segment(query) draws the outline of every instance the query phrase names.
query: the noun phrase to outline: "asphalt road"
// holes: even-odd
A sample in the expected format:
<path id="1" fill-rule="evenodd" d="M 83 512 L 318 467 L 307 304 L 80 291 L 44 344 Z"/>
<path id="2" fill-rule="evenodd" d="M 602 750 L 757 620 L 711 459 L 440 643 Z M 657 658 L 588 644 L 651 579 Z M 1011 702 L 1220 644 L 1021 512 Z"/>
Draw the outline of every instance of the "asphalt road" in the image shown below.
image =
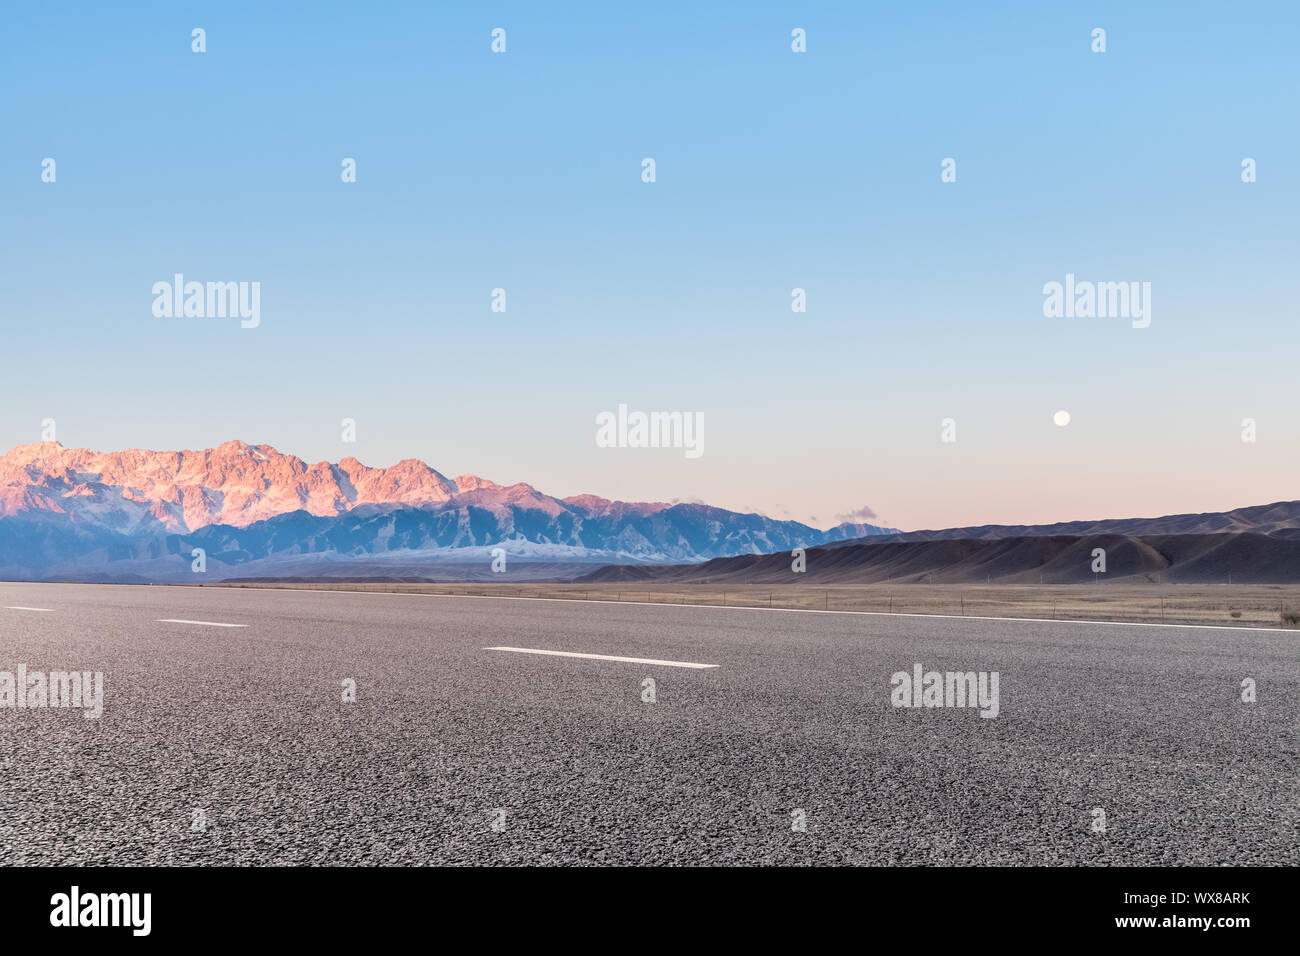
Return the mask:
<path id="1" fill-rule="evenodd" d="M 0 584 L 0 672 L 78 669 L 104 673 L 104 715 L 86 720 L 78 710 L 0 707 L 0 863 L 9 864 L 835 864 L 1300 864 L 1300 632 L 775 611 L 439 596 L 187 588 Z M 891 706 L 891 674 L 926 669 L 999 673 L 999 715 L 987 720 L 972 708 L 905 709 Z M 705 668 L 490 650 L 501 646 L 715 665 Z M 1257 703 L 1240 701 L 1244 677 L 1256 680 Z M 356 702 L 342 702 L 344 678 L 356 681 Z M 1095 807 L 1105 811 L 1105 832 L 1094 832 Z M 655 681 L 653 704 L 642 700 L 647 676 Z"/>

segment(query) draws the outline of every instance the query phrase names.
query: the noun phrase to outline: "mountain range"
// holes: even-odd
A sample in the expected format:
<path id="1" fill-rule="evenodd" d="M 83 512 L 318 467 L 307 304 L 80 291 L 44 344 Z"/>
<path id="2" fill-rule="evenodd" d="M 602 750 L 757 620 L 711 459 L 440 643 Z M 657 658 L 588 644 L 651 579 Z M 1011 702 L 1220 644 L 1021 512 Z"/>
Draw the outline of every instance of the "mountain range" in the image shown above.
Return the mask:
<path id="1" fill-rule="evenodd" d="M 470 474 L 451 479 L 415 458 L 384 468 L 367 467 L 353 457 L 312 464 L 267 445 L 232 441 L 206 450 L 97 452 L 49 442 L 17 446 L 0 458 L 0 576 L 12 580 L 63 579 L 193 581 L 193 551 L 202 548 L 208 579 L 283 574 L 426 574 L 439 567 L 471 568 L 489 575 L 493 548 L 503 548 L 509 560 L 537 565 L 573 564 L 576 571 L 613 562 L 690 563 L 723 556 L 780 551 L 895 531 L 867 524 L 845 523 L 827 530 L 693 503 L 621 502 L 584 494 L 559 500 L 523 483 L 505 486 Z"/>
<path id="2" fill-rule="evenodd" d="M 1131 535 L 1111 533 L 914 540 L 869 539 L 808 549 L 804 573 L 793 573 L 790 553 L 736 556 L 687 565 L 611 565 L 582 574 L 575 580 L 589 583 L 656 581 L 680 584 L 801 586 L 890 584 L 1080 584 L 1125 579 L 1136 582 L 1243 584 L 1284 584 L 1300 582 L 1300 534 L 1289 528 L 1268 534 L 1248 532 Z M 1098 548 L 1106 554 L 1106 573 L 1093 572 Z"/>
<path id="3" fill-rule="evenodd" d="M 587 572 L 576 580 L 589 582 L 640 581 L 710 584 L 789 584 L 807 585 L 896 583 L 1001 584 L 1067 584 L 1097 581 L 1093 568 L 1097 548 L 1106 551 L 1106 580 L 1123 578 L 1174 583 L 1300 583 L 1300 501 L 1285 501 L 1222 512 L 1030 525 L 989 525 L 884 534 L 833 542 L 806 551 L 804 573 L 792 574 L 790 554 L 742 555 L 680 565 L 637 566 L 613 565 Z"/>
<path id="4" fill-rule="evenodd" d="M 1224 512 L 1032 525 L 989 525 L 911 532 L 848 522 L 826 530 L 696 503 L 619 502 L 588 494 L 556 499 L 525 483 L 503 485 L 469 474 L 450 479 L 416 458 L 385 468 L 368 467 L 353 457 L 312 464 L 267 445 L 232 441 L 207 450 L 97 452 L 49 442 L 14 447 L 0 459 L 0 575 L 2 579 L 184 582 L 263 577 L 359 577 L 516 580 L 537 579 L 787 582 L 792 548 L 808 548 L 806 582 L 932 581 L 1089 581 L 1092 550 L 1107 549 L 1110 577 L 1159 575 L 1162 580 L 1300 582 L 1300 501 L 1277 502 Z M 491 571 L 498 548 L 506 555 L 506 574 Z M 196 549 L 204 570 L 195 572 Z"/>
<path id="5" fill-rule="evenodd" d="M 887 533 L 869 543 L 928 541 L 958 539 L 992 540 L 1019 537 L 1078 536 L 1109 534 L 1130 535 L 1176 535 L 1248 532 L 1267 534 L 1300 530 L 1300 501 L 1283 501 L 1269 504 L 1244 507 L 1225 512 L 1179 514 L 1156 517 L 1074 521 L 1037 525 L 989 525 L 933 530 Z M 847 541 L 842 544 L 867 543 Z"/>

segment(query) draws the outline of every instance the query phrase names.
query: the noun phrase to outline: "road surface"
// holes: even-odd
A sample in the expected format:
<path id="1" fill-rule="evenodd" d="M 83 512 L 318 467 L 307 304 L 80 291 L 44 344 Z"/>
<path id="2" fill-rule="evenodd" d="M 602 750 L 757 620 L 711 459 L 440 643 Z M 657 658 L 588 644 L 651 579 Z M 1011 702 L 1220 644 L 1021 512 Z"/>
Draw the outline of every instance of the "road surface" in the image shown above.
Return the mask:
<path id="1" fill-rule="evenodd" d="M 1300 864 L 1300 632 L 387 594 L 207 588 L 0 584 L 0 671 L 99 671 L 104 675 L 103 716 L 89 720 L 77 709 L 0 706 L 0 863 L 6 864 L 1071 864 Z M 985 719 L 975 708 L 904 708 L 891 705 L 891 674 L 927 670 L 999 674 L 999 716 Z M 1255 681 L 1256 702 L 1241 701 L 1244 678 Z M 348 680 L 356 682 L 356 701 L 343 702 Z"/>

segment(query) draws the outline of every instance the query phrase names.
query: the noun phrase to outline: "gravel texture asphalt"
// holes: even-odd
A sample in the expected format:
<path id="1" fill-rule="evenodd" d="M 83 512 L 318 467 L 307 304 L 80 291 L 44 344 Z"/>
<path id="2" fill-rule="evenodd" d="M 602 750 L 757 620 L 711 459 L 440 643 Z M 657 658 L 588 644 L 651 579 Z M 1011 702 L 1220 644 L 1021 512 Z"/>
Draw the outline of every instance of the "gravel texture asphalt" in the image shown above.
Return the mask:
<path id="1" fill-rule="evenodd" d="M 98 671 L 104 674 L 103 715 L 89 720 L 75 709 L 0 707 L 0 864 L 900 864 L 1300 864 L 1300 632 L 366 593 L 0 583 L 0 672 Z M 989 720 L 973 709 L 892 707 L 892 673 L 928 670 L 998 672 L 999 715 Z M 487 650 L 501 646 L 711 664 L 700 668 Z M 1242 703 L 1242 679 L 1255 680 L 1257 702 Z M 343 702 L 345 678 L 356 681 L 356 702 Z M 248 625 L 231 629 L 161 619 Z"/>

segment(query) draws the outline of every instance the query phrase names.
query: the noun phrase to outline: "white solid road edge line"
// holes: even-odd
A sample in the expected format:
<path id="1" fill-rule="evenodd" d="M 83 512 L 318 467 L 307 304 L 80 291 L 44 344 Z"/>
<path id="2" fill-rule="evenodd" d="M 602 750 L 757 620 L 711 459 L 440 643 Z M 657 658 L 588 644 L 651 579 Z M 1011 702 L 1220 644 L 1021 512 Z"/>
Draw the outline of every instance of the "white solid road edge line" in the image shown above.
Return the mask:
<path id="1" fill-rule="evenodd" d="M 683 604 L 664 602 L 627 602 L 565 598 L 524 597 L 501 595 L 483 595 L 404 592 L 354 591 L 335 593 L 376 594 L 407 594 L 418 597 L 472 598 L 489 600 L 536 601 L 583 604 L 611 604 L 628 607 L 658 607 L 720 609 L 726 610 L 812 614 L 851 615 L 905 618 L 929 618 L 959 620 L 997 621 L 1023 623 L 1073 624 L 1096 626 L 1159 627 L 1172 628 L 1232 630 L 1251 632 L 1296 633 L 1295 629 L 1233 625 L 1184 624 L 1173 623 L 1087 620 L 1056 618 L 997 617 L 989 616 L 940 614 L 909 612 L 889 612 L 808 608 L 791 608 L 733 605 Z M 308 593 L 330 593 L 324 589 L 293 589 Z"/>
<path id="2" fill-rule="evenodd" d="M 695 608 L 811 614 L 832 614 L 886 617 L 997 621 L 1031 623 L 1071 624 L 1095 626 L 1157 627 L 1172 628 L 1232 630 L 1261 633 L 1297 633 L 1294 628 L 1125 621 L 1111 621 L 1053 618 L 1004 617 L 833 609 L 693 604 L 684 604 L 665 602 L 627 602 L 592 599 L 529 597 L 501 595 L 482 595 L 426 592 L 359 591 L 340 589 L 303 588 L 260 588 L 256 590 L 320 594 L 363 594 L 428 598 L 456 598 L 490 600 L 533 601 L 584 604 L 612 604 L 624 606 Z M 170 585 L 179 588 L 196 588 L 200 585 Z"/>
<path id="3" fill-rule="evenodd" d="M 600 660 L 663 666 L 669 666 L 696 669 L 706 669 L 715 668 L 720 665 L 700 663 L 663 660 L 585 653 L 500 646 L 483 648 L 488 650 Z"/>
<path id="4" fill-rule="evenodd" d="M 249 627 L 247 624 L 230 623 L 177 619 L 156 619 L 160 623 L 173 623 L 197 625 L 233 628 Z"/>
<path id="5" fill-rule="evenodd" d="M 19 606 L 6 606 L 5 609 L 44 612 L 51 612 L 53 609 Z"/>

